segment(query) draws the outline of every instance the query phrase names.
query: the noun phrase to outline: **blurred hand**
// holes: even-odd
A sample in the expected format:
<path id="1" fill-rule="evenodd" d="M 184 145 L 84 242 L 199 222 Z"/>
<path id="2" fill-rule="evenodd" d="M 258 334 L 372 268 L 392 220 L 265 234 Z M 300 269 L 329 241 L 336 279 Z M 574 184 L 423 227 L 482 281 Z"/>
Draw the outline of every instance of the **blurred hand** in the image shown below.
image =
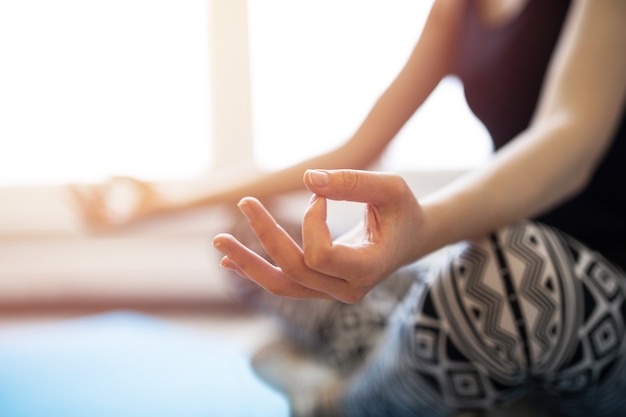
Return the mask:
<path id="1" fill-rule="evenodd" d="M 214 245 L 225 255 L 220 265 L 235 271 L 244 277 L 254 281 L 273 294 L 296 298 L 312 298 L 335 299 L 349 303 L 358 302 L 375 286 L 401 266 L 414 260 L 419 252 L 421 242 L 420 235 L 425 222 L 422 209 L 406 183 L 401 177 L 391 174 L 349 170 L 330 171 L 307 171 L 304 178 L 305 184 L 314 194 L 304 215 L 302 227 L 303 246 L 299 247 L 261 204 L 257 199 L 246 197 L 238 204 L 265 249 L 276 265 L 271 264 L 228 234 L 219 234 L 214 240 Z M 366 203 L 365 219 L 359 228 L 333 241 L 326 221 L 327 199 Z"/>
<path id="2" fill-rule="evenodd" d="M 156 212 L 161 203 L 161 197 L 150 184 L 131 177 L 113 177 L 104 183 L 92 185 L 72 185 L 68 187 L 73 201 L 83 224 L 86 229 L 93 232 L 104 232 L 127 225 Z"/>

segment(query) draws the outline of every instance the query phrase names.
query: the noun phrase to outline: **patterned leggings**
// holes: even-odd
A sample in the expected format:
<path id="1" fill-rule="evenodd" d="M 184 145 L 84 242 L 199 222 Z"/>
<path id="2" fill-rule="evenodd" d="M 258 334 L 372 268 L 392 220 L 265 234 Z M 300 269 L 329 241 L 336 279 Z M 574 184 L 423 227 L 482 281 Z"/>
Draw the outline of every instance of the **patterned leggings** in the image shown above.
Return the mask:
<path id="1" fill-rule="evenodd" d="M 350 373 L 349 383 L 341 396 L 340 415 L 360 417 L 375 416 L 450 416 L 462 410 L 487 410 L 530 394 L 551 411 L 552 415 L 575 417 L 580 416 L 609 417 L 626 416 L 626 274 L 599 255 L 573 239 L 546 226 L 531 222 L 522 222 L 504 229 L 479 242 L 461 243 L 446 250 L 435 266 L 430 265 L 425 279 L 416 279 L 415 273 L 398 272 L 357 305 L 328 302 L 273 301 L 275 309 L 289 327 L 299 330 L 296 337 L 326 360 Z"/>

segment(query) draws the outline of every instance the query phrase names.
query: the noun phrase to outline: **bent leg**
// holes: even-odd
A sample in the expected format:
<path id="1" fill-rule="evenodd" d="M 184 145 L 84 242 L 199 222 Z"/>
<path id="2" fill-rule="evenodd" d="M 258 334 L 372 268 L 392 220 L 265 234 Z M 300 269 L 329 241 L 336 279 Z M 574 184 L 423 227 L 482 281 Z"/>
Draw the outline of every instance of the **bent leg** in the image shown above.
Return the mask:
<path id="1" fill-rule="evenodd" d="M 433 273 L 429 284 L 416 284 L 392 318 L 383 342 L 368 365 L 350 381 L 342 394 L 336 414 L 348 416 L 448 416 L 462 410 L 487 409 L 508 403 L 534 389 L 543 392 L 552 387 L 551 405 L 567 416 L 591 415 L 575 411 L 577 407 L 597 395 L 609 402 L 604 413 L 592 415 L 614 416 L 618 407 L 624 407 L 624 395 L 618 395 L 623 384 L 624 338 L 624 275 L 616 269 L 602 275 L 598 283 L 612 298 L 610 303 L 602 303 L 593 293 L 591 302 L 588 288 L 591 284 L 581 271 L 591 251 L 547 227 L 529 222 L 523 222 L 507 228 L 479 242 L 459 244 Z M 569 398 L 561 398 L 568 387 L 572 394 Z M 580 371 L 589 378 L 581 381 L 576 371 Z"/>
<path id="2" fill-rule="evenodd" d="M 233 273 L 229 278 L 233 295 L 238 301 L 259 311 L 275 317 L 289 339 L 308 350 L 309 354 L 344 374 L 349 373 L 361 365 L 384 331 L 390 315 L 407 293 L 413 282 L 419 280 L 424 268 L 420 263 L 398 270 L 383 283 L 377 287 L 359 303 L 347 305 L 338 301 L 318 300 L 297 300 L 276 296 L 266 291 L 260 286 Z M 269 257 L 247 225 L 241 225 L 231 231 L 244 244 L 271 262 Z M 299 224 L 287 221 L 281 223 L 291 236 L 300 244 L 301 240 Z"/>
<path id="3" fill-rule="evenodd" d="M 599 254 L 567 236 L 561 236 L 573 263 L 573 274 L 580 289 L 577 294 L 579 298 L 578 308 L 574 313 L 577 330 L 570 340 L 571 349 L 569 355 L 564 355 L 554 371 L 546 374 L 541 382 L 541 388 L 546 405 L 558 416 L 577 417 L 589 416 L 600 417 L 617 417 L 625 415 L 626 400 L 626 274 Z"/>

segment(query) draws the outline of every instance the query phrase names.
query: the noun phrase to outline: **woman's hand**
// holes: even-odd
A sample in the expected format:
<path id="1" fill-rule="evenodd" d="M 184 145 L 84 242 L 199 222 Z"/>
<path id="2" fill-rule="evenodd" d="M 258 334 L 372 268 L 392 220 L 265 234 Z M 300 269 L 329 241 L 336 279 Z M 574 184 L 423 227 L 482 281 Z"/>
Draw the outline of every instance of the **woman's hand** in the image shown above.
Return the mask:
<path id="1" fill-rule="evenodd" d="M 238 205 L 276 266 L 269 263 L 228 234 L 220 234 L 214 240 L 214 245 L 225 255 L 220 265 L 235 271 L 244 277 L 253 280 L 271 293 L 294 298 L 314 298 L 335 299 L 349 303 L 358 302 L 375 286 L 397 268 L 414 260 L 421 255 L 425 219 L 421 208 L 405 181 L 401 177 L 391 174 L 349 170 L 331 171 L 307 171 L 304 178 L 305 184 L 314 194 L 304 216 L 302 228 L 303 248 L 299 247 L 256 199 L 244 198 Z M 365 218 L 360 228 L 333 241 L 326 221 L 327 199 L 344 200 L 366 203 Z"/>
<path id="2" fill-rule="evenodd" d="M 83 186 L 73 185 L 68 187 L 82 222 L 86 229 L 93 232 L 104 232 L 130 224 L 157 212 L 161 204 L 161 197 L 150 184 L 131 177 L 114 177 L 101 184 Z"/>

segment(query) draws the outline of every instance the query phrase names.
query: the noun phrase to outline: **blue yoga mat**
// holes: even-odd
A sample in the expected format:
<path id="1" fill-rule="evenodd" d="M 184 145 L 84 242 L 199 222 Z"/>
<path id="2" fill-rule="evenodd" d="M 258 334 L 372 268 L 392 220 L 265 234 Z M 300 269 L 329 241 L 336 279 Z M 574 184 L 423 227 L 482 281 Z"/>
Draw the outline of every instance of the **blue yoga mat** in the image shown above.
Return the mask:
<path id="1" fill-rule="evenodd" d="M 49 325 L 43 325 L 0 331 L 0 416 L 5 417 L 263 417 L 287 417 L 289 412 L 287 403 L 283 397 L 257 379 L 251 370 L 247 353 L 231 342 L 187 329 L 147 316 L 131 313 L 112 313 Z"/>

